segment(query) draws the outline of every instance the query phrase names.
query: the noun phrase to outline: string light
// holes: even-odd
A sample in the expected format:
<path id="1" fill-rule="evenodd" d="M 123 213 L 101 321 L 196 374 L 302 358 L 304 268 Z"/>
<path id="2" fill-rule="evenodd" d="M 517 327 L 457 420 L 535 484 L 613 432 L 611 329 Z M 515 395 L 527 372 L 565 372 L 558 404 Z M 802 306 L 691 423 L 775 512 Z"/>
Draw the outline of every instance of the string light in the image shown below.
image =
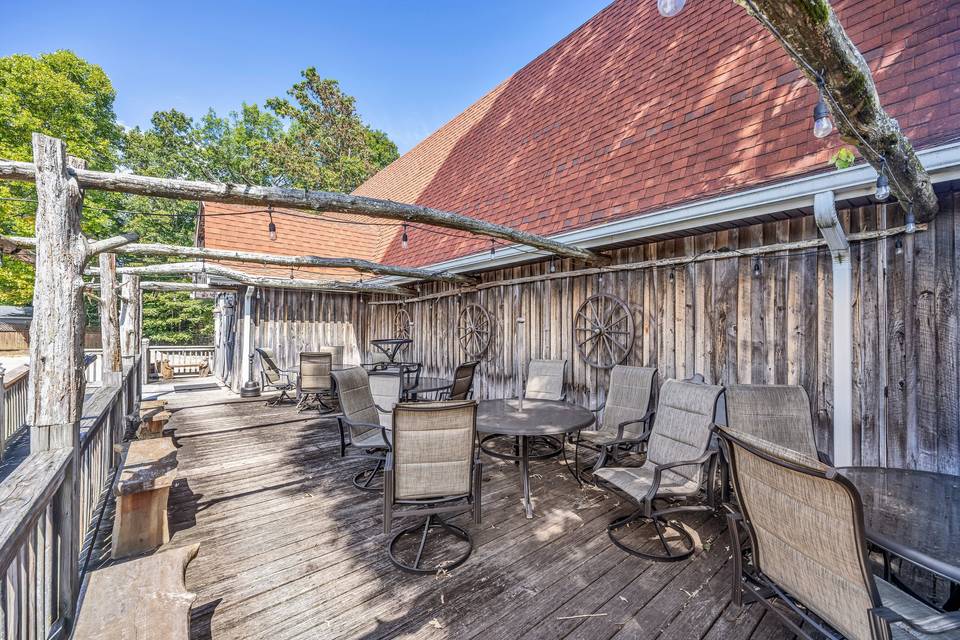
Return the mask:
<path id="1" fill-rule="evenodd" d="M 409 244 L 407 232 L 407 224 L 405 223 L 401 226 L 403 226 L 403 231 L 401 239 L 401 245 L 402 249 L 406 250 L 408 248 Z"/>
<path id="2" fill-rule="evenodd" d="M 753 276 L 761 276 L 761 265 L 759 257 L 755 257 L 753 265 Z"/>
<path id="3" fill-rule="evenodd" d="M 814 110 L 814 118 L 813 133 L 816 138 L 825 138 L 833 131 L 833 124 L 830 118 L 828 109 L 824 99 L 823 84 L 819 83 L 819 98 Z"/>
<path id="4" fill-rule="evenodd" d="M 664 17 L 671 17 L 675 16 L 681 12 L 685 5 L 685 0 L 658 0 L 657 5 L 659 13 Z"/>
<path id="5" fill-rule="evenodd" d="M 895 255 L 901 255 L 903 252 L 903 245 L 902 240 L 899 236 L 895 242 Z"/>
<path id="6" fill-rule="evenodd" d="M 555 273 L 556 269 L 555 262 L 555 258 L 551 257 L 549 265 L 549 272 L 551 273 Z"/>
<path id="7" fill-rule="evenodd" d="M 888 199 L 890 195 L 890 190 L 889 181 L 886 175 L 885 176 L 886 163 L 885 159 L 881 158 L 881 164 L 879 174 L 876 183 L 875 197 L 880 201 L 884 201 Z"/>
<path id="8" fill-rule="evenodd" d="M 490 254 L 491 256 L 495 255 L 495 240 L 491 237 L 490 244 L 491 242 L 490 250 Z"/>
<path id="9" fill-rule="evenodd" d="M 272 211 L 272 205 L 268 206 L 268 210 L 269 220 L 268 229 L 269 239 L 274 242 L 277 238 L 277 229 L 272 217 L 273 209 Z"/>

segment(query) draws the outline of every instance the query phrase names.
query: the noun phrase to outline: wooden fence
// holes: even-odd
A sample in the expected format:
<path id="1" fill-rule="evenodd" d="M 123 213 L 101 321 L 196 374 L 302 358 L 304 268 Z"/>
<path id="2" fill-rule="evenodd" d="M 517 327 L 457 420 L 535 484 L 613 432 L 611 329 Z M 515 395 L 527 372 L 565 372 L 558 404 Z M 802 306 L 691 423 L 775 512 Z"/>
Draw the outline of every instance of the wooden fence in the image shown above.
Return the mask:
<path id="1" fill-rule="evenodd" d="M 27 418 L 27 404 L 29 367 L 19 367 L 11 372 L 5 373 L 0 370 L 0 422 L 0 456 L 4 450 L 8 441 L 21 429 L 26 426 Z"/>
<path id="2" fill-rule="evenodd" d="M 0 486 L 0 503 L 10 506 L 0 513 L 0 626 L 4 638 L 44 638 L 61 636 L 76 610 L 79 587 L 85 573 L 93 537 L 117 463 L 113 447 L 122 440 L 132 418 L 138 414 L 142 368 L 138 359 L 125 366 L 121 385 L 100 387 L 84 408 L 79 450 L 59 449 L 30 454 Z"/>

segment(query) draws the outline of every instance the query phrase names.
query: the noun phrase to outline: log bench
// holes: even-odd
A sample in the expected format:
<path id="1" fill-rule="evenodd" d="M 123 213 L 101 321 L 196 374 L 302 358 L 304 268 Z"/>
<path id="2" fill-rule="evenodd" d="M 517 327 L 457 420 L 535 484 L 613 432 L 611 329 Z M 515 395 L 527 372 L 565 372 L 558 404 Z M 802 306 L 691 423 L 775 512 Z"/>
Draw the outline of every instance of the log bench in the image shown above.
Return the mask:
<path id="1" fill-rule="evenodd" d="M 138 433 L 138 438 L 143 439 L 160 437 L 166 424 L 169 420 L 172 414 L 161 407 L 146 409 L 141 408 L 141 424 Z"/>
<path id="2" fill-rule="evenodd" d="M 205 377 L 210 374 L 209 361 L 205 358 L 190 362 L 172 363 L 166 359 L 161 360 L 159 367 L 160 377 L 165 380 L 172 380 L 177 373 L 193 373 L 196 369 L 196 375 L 200 377 Z"/>
<path id="3" fill-rule="evenodd" d="M 185 589 L 185 571 L 189 562 L 197 555 L 199 543 L 188 546 L 161 552 L 154 555 L 118 564 L 94 571 L 90 575 L 73 636 L 78 639 L 119 640 L 187 640 L 190 636 L 190 608 L 197 596 Z"/>
<path id="4" fill-rule="evenodd" d="M 167 508 L 170 487 L 176 476 L 177 451 L 171 438 L 158 438 L 130 442 L 123 467 L 114 486 L 116 509 L 113 526 L 111 555 L 114 559 L 148 552 L 169 541 L 169 531 Z"/>

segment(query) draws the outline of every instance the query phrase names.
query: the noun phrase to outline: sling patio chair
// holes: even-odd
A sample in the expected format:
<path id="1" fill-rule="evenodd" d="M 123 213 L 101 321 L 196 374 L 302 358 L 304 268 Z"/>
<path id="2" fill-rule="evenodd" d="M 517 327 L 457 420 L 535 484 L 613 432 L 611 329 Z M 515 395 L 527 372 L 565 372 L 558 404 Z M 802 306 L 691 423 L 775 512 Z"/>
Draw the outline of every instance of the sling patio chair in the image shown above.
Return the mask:
<path id="1" fill-rule="evenodd" d="M 477 361 L 461 363 L 456 369 L 453 378 L 453 382 L 449 389 L 441 393 L 441 398 L 447 400 L 466 400 L 472 398 L 475 372 L 480 363 Z"/>
<path id="2" fill-rule="evenodd" d="M 594 471 L 594 478 L 598 485 L 617 493 L 638 506 L 635 511 L 612 522 L 608 527 L 608 534 L 615 545 L 631 554 L 651 560 L 675 561 L 687 558 L 698 549 L 693 537 L 682 524 L 666 518 L 679 512 L 714 511 L 714 481 L 717 449 L 711 446 L 713 424 L 718 399 L 723 391 L 723 386 L 704 384 L 699 376 L 693 380 L 667 380 L 660 391 L 656 418 L 647 440 L 647 455 L 642 467 L 604 467 Z M 635 524 L 645 528 L 651 524 L 664 551 L 648 551 L 633 547 L 620 537 L 624 528 L 631 528 Z M 679 549 L 673 548 L 665 535 L 672 531 Z M 706 505 L 700 497 L 706 493 Z"/>
<path id="3" fill-rule="evenodd" d="M 327 402 L 331 397 L 333 390 L 333 382 L 331 374 L 333 359 L 333 354 L 329 352 L 300 352 L 300 373 L 298 377 L 298 388 L 299 396 L 298 411 L 302 411 L 309 407 L 311 398 L 316 401 L 318 410 L 322 413 L 329 413 L 335 409 Z"/>
<path id="4" fill-rule="evenodd" d="M 645 445 L 656 412 L 652 405 L 658 369 L 617 365 L 611 370 L 609 386 L 605 402 L 592 411 L 602 414 L 595 430 L 582 430 L 575 435 L 575 466 L 577 478 L 583 479 L 579 466 L 579 448 L 583 446 L 596 451 L 598 455 L 593 467 L 593 472 L 605 466 L 609 457 L 616 459 L 620 451 L 633 448 L 641 449 Z"/>
<path id="5" fill-rule="evenodd" d="M 261 368 L 261 386 L 264 391 L 270 389 L 281 392 L 279 396 L 266 402 L 267 406 L 276 406 L 287 400 L 293 402 L 294 400 L 288 393 L 296 389 L 296 383 L 290 379 L 291 372 L 280 368 L 276 363 L 274 352 L 268 348 L 255 348 L 260 360 Z"/>
<path id="6" fill-rule="evenodd" d="M 734 606 L 741 607 L 745 599 L 757 602 L 777 616 L 795 634 L 804 639 L 844 637 L 853 640 L 960 639 L 960 613 L 941 614 L 871 572 L 864 526 L 863 505 L 856 487 L 834 469 L 814 457 L 722 426 L 717 430 L 724 455 L 731 468 L 738 505 L 725 504 L 732 549 L 740 551 L 734 554 Z M 741 531 L 747 531 L 749 555 L 742 551 Z M 794 622 L 793 614 L 802 620 L 802 626 Z M 773 606 L 777 599 L 785 606 Z"/>
<path id="7" fill-rule="evenodd" d="M 360 366 L 335 371 L 331 374 L 336 382 L 337 394 L 342 414 L 337 416 L 338 427 L 340 436 L 340 455 L 345 458 L 349 452 L 356 457 L 376 460 L 376 465 L 372 468 L 361 471 L 354 476 L 353 483 L 356 488 L 368 491 L 380 490 L 373 482 L 382 472 L 386 452 L 389 448 L 389 425 L 381 421 L 381 415 L 390 414 L 393 408 L 387 409 L 377 406 L 371 387 L 371 379 L 366 370 Z M 399 377 L 393 376 L 397 381 L 399 386 Z"/>
<path id="8" fill-rule="evenodd" d="M 770 385 L 738 384 L 725 387 L 726 424 L 732 430 L 757 437 L 830 465 L 831 461 L 827 454 L 818 450 L 816 445 L 808 396 L 801 385 Z"/>
<path id="9" fill-rule="evenodd" d="M 529 363 L 527 377 L 524 392 L 524 399 L 531 399 L 560 401 L 565 399 L 565 375 L 566 359 L 556 360 L 532 359 Z"/>
<path id="10" fill-rule="evenodd" d="M 422 521 L 402 529 L 393 535 L 386 546 L 389 558 L 398 568 L 415 573 L 435 573 L 442 569 L 451 569 L 465 562 L 472 551 L 472 538 L 466 530 L 447 521 L 442 515 L 470 512 L 476 525 L 481 523 L 481 466 L 476 434 L 476 400 L 400 403 L 394 408 L 393 427 L 384 475 L 384 534 L 391 535 L 394 518 L 422 517 Z"/>
<path id="11" fill-rule="evenodd" d="M 402 398 L 404 376 L 396 369 L 370 371 L 368 375 L 368 382 L 374 402 L 377 408 L 380 424 L 388 428 L 392 427 L 393 408 Z"/>

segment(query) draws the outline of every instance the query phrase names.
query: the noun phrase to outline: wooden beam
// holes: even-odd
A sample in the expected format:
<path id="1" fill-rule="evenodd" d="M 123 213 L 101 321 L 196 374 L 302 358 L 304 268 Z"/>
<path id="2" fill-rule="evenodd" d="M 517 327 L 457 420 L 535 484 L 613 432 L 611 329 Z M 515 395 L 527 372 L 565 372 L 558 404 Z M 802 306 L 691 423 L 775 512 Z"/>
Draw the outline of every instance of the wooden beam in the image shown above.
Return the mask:
<path id="1" fill-rule="evenodd" d="M 142 294 L 139 286 L 140 278 L 136 275 L 124 274 L 121 280 L 121 298 L 120 315 L 121 353 L 122 357 L 133 358 L 139 353 L 141 344 L 140 340 L 142 332 Z"/>
<path id="2" fill-rule="evenodd" d="M 91 242 L 87 245 L 87 255 L 91 257 L 104 252 L 115 251 L 121 248 L 125 245 L 136 242 L 139 238 L 138 234 L 134 232 L 130 232 L 113 237 Z"/>
<path id="3" fill-rule="evenodd" d="M 117 288 L 116 256 L 111 253 L 99 253 L 99 272 L 101 284 L 99 303 L 103 361 L 103 379 L 105 385 L 119 385 L 122 378 L 121 353 L 121 345 Z"/>
<path id="4" fill-rule="evenodd" d="M 236 293 L 239 289 L 239 285 L 235 287 L 225 286 L 220 286 L 198 283 L 174 282 L 150 281 L 141 281 L 140 288 L 142 291 L 165 292 L 217 292 Z"/>
<path id="5" fill-rule="evenodd" d="M 115 248 L 114 252 L 119 254 L 145 256 L 162 256 L 216 260 L 225 260 L 248 263 L 295 267 L 341 268 L 381 275 L 405 277 L 422 280 L 468 284 L 475 283 L 476 279 L 463 275 L 446 272 L 438 272 L 410 267 L 387 265 L 361 259 L 311 256 L 287 256 L 283 255 L 236 251 L 153 243 L 147 244 L 128 244 Z M 35 246 L 35 238 L 19 236 L 0 236 L 0 252 L 10 254 Z"/>
<path id="6" fill-rule="evenodd" d="M 883 108 L 869 67 L 863 56 L 850 39 L 827 0 L 738 0 L 759 22 L 781 40 L 784 48 L 807 78 L 816 86 L 821 83 L 829 98 L 826 102 L 833 116 L 833 121 L 845 142 L 856 145 L 862 156 L 878 171 L 885 170 L 890 180 L 890 188 L 906 209 L 912 205 L 917 218 L 922 221 L 929 221 L 938 212 L 938 203 L 930 178 L 896 120 L 890 117 Z M 837 113 L 837 105 L 843 113 Z"/>
<path id="7" fill-rule="evenodd" d="M 270 288 L 303 289 L 342 293 L 382 293 L 405 296 L 415 295 L 410 291 L 398 286 L 327 280 L 296 279 L 254 275 L 218 264 L 198 262 L 182 262 L 130 267 L 117 268 L 118 273 L 132 275 L 177 275 L 200 274 L 225 278 L 244 285 Z M 86 270 L 86 275 L 97 275 L 97 270 Z"/>
<path id="8" fill-rule="evenodd" d="M 231 204 L 285 207 L 322 212 L 338 212 L 425 224 L 458 230 L 528 246 L 560 256 L 598 263 L 607 263 L 605 257 L 591 251 L 505 226 L 434 208 L 348 194 L 297 189 L 180 180 L 76 169 L 73 175 L 81 186 L 91 189 L 173 199 L 217 202 Z M 35 167 L 29 163 L 0 160 L 0 180 L 33 181 L 35 173 Z"/>

